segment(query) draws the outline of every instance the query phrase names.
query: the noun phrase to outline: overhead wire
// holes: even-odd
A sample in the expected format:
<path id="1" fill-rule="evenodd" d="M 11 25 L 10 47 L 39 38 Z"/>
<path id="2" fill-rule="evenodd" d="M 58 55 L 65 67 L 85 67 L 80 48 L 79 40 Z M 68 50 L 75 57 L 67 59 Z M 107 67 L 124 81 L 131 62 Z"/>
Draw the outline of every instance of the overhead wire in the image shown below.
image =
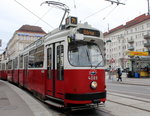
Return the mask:
<path id="1" fill-rule="evenodd" d="M 113 5 L 108 5 L 110 6 L 106 6 L 106 7 L 99 10 L 95 12 L 81 20 L 79 21 L 82 21 L 91 17 L 92 16 L 93 16 L 99 13 L 100 12 L 101 12 L 106 9 L 110 7 L 111 6 Z"/>
<path id="2" fill-rule="evenodd" d="M 52 26 L 41 18 L 30 10 L 22 4 L 16 0 L 13 0 L 17 3 L 29 12 L 40 20 L 49 26 L 49 27 L 54 28 L 53 26 Z"/>
<path id="3" fill-rule="evenodd" d="M 89 18 L 93 16 L 106 9 L 110 7 L 111 6 L 112 6 L 112 4 L 110 5 L 105 7 L 105 8 L 99 10 L 95 12 L 81 20 L 82 21 Z M 107 17 L 116 9 L 118 5 L 110 11 L 103 19 L 103 20 L 107 18 L 105 17 Z M 125 3 L 127 0 L 124 0 Z"/>
<path id="4" fill-rule="evenodd" d="M 36 24 L 47 15 L 49 11 L 53 9 L 54 8 L 50 8 L 39 18 L 41 19 L 38 19 L 38 21 L 34 23 Z M 59 1 L 61 0 L 57 0 Z"/>
<path id="5" fill-rule="evenodd" d="M 103 16 L 103 20 L 105 20 L 107 16 L 108 17 L 117 7 L 118 6 L 120 5 L 118 5 L 114 8 L 109 12 L 107 14 L 104 18 Z M 128 0 L 124 0 L 124 2 L 122 3 L 124 3 Z M 118 1 L 120 2 L 122 0 Z"/>
<path id="6" fill-rule="evenodd" d="M 117 6 L 107 13 L 105 17 L 103 17 L 103 20 L 105 20 L 107 16 L 109 16 L 118 6 L 117 4 Z"/>
<path id="7" fill-rule="evenodd" d="M 38 19 L 34 24 L 34 25 L 38 23 L 39 21 L 45 17 L 52 8 L 49 8 L 42 16 L 38 18 Z"/>

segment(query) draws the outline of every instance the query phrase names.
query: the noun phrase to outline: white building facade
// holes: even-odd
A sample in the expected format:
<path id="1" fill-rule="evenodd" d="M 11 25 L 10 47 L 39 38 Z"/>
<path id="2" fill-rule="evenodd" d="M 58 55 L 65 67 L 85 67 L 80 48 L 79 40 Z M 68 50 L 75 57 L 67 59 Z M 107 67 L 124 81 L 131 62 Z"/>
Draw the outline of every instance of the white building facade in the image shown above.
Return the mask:
<path id="1" fill-rule="evenodd" d="M 12 58 L 19 54 L 26 46 L 27 46 L 36 40 L 42 37 L 46 34 L 41 28 L 42 27 L 27 25 L 23 25 L 19 30 L 15 31 L 15 32 L 13 36 L 10 40 L 7 45 L 7 50 L 6 48 L 7 56 L 8 58 Z"/>
<path id="2" fill-rule="evenodd" d="M 144 46 L 147 41 L 146 42 L 145 36 L 149 35 L 150 38 L 150 15 L 146 15 L 144 14 L 142 15 L 137 17 L 130 21 L 126 22 L 126 24 L 124 25 L 119 26 L 105 33 L 104 34 L 104 41 L 107 43 L 105 44 L 106 50 L 106 59 L 107 67 L 110 66 L 114 67 L 115 68 L 120 68 L 124 69 L 126 68 L 130 68 L 130 63 L 131 63 L 129 59 L 130 59 L 128 55 L 128 51 L 136 51 L 143 52 L 148 51 L 146 47 L 147 46 Z"/>

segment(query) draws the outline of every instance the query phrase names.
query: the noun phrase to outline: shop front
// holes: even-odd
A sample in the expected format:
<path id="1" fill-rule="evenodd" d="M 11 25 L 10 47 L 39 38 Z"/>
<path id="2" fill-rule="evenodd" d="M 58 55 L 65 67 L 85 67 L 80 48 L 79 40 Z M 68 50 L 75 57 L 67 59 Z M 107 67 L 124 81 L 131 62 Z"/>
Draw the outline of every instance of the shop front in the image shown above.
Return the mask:
<path id="1" fill-rule="evenodd" d="M 150 77 L 150 56 L 135 56 L 131 58 L 130 58 L 132 70 L 128 72 L 128 77 L 142 78 L 146 78 Z"/>

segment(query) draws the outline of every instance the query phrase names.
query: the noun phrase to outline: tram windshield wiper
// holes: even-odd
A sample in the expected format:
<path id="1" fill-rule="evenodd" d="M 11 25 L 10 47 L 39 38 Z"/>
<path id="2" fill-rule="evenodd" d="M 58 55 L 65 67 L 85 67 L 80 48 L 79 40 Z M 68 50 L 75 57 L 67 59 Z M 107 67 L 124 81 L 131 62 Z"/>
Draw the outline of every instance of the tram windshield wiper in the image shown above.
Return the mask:
<path id="1" fill-rule="evenodd" d="M 90 56 L 87 48 L 86 51 L 88 58 L 89 62 L 91 66 L 91 69 L 93 67 L 91 61 Z"/>
<path id="2" fill-rule="evenodd" d="M 102 62 L 103 64 L 103 60 L 99 62 L 95 67 L 96 69 Z"/>

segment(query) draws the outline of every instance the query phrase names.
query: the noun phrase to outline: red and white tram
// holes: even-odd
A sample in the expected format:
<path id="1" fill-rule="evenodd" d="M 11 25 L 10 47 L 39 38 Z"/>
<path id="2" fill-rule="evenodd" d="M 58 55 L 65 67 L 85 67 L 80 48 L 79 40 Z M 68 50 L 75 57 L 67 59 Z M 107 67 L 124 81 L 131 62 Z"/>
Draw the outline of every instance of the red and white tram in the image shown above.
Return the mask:
<path id="1" fill-rule="evenodd" d="M 44 37 L 39 39 L 25 48 L 23 52 L 21 53 L 15 58 L 8 61 L 8 74 L 7 79 L 11 82 L 18 84 L 26 88 L 30 91 L 36 96 L 41 99 L 46 103 L 60 107 L 76 107 L 82 106 L 86 107 L 91 106 L 95 106 L 100 103 L 104 103 L 106 100 L 105 69 L 104 71 L 104 48 L 102 39 L 102 33 L 98 30 L 92 27 L 86 23 L 84 24 L 77 24 L 77 17 L 68 17 L 66 20 L 66 24 L 59 29 L 56 29 L 48 34 Z"/>

